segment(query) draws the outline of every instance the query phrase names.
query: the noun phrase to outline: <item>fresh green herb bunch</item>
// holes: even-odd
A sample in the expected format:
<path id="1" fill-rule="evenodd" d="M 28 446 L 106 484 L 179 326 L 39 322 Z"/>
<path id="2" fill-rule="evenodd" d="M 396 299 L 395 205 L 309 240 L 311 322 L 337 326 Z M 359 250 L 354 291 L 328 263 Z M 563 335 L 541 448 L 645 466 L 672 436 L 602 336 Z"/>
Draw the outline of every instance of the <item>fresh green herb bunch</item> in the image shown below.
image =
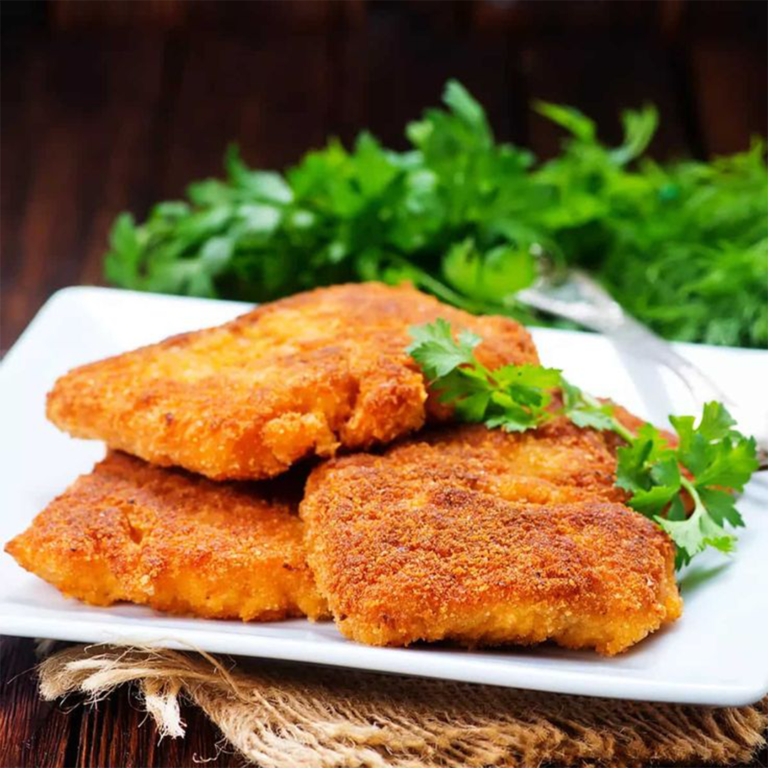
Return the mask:
<path id="1" fill-rule="evenodd" d="M 515 432 L 536 428 L 557 415 L 564 415 L 579 427 L 614 431 L 627 443 L 617 451 L 617 485 L 629 493 L 628 505 L 656 522 L 675 542 L 677 549 L 676 563 L 679 568 L 709 546 L 726 553 L 733 551 L 737 537 L 725 527 L 744 526 L 730 491 L 741 491 L 758 466 L 755 441 L 733 429 L 735 423 L 721 403 L 707 403 L 697 426 L 693 416 L 669 417 L 680 439 L 676 448 L 669 445 L 657 428 L 646 422 L 635 435 L 614 416 L 612 404 L 599 401 L 568 382 L 559 370 L 531 365 L 508 365 L 490 371 L 478 361 L 473 351 L 482 339 L 464 330 L 454 339 L 450 323 L 440 318 L 434 323 L 411 328 L 413 343 L 407 348 L 442 401 L 453 405 L 457 419 Z M 693 512 L 687 516 L 681 492 L 687 493 L 693 504 Z M 562 405 L 553 409 L 553 389 L 560 389 Z"/>
<path id="2" fill-rule="evenodd" d="M 206 180 L 189 185 L 186 202 L 159 203 L 140 226 L 125 212 L 115 222 L 105 266 L 107 279 L 120 286 L 142 290 L 264 301 L 320 285 L 357 280 L 409 281 L 468 311 L 510 314 L 529 321 L 533 317 L 514 300 L 514 293 L 536 279 L 538 255 L 591 270 L 629 311 L 667 338 L 749 346 L 768 345 L 768 174 L 763 147 L 758 142 L 747 152 L 707 163 L 693 161 L 661 165 L 642 158 L 658 122 L 652 107 L 623 113 L 625 139 L 619 148 L 607 148 L 597 139 L 596 124 L 574 109 L 538 103 L 537 110 L 569 132 L 559 157 L 539 165 L 528 150 L 495 141 L 482 107 L 458 83 L 450 81 L 444 93 L 445 109 L 433 109 L 405 129 L 412 148 L 403 154 L 383 148 L 371 134 L 362 132 L 350 152 L 335 140 L 283 174 L 247 169 L 234 147 L 226 153 L 226 180 Z"/>

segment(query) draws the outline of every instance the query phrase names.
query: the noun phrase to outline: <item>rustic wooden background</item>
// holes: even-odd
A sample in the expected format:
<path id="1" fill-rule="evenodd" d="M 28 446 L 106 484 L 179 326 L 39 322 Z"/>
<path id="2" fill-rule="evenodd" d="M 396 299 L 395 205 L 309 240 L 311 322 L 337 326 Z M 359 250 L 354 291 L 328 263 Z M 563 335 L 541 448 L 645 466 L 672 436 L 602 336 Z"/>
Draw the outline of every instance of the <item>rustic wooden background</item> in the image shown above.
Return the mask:
<path id="1" fill-rule="evenodd" d="M 534 97 L 573 104 L 597 119 L 607 139 L 619 139 L 618 110 L 653 100 L 660 108 L 663 123 L 651 151 L 659 158 L 683 155 L 702 157 L 745 149 L 752 134 L 766 134 L 768 87 L 766 2 L 671 0 L 553 2 L 469 0 L 462 2 L 376 2 L 329 0 L 236 3 L 163 0 L 96 2 L 2 2 L 2 155 L 0 229 L 0 350 L 8 349 L 50 293 L 65 285 L 101 282 L 101 261 L 109 227 L 116 213 L 127 208 L 141 216 L 155 200 L 180 196 L 189 180 L 219 173 L 224 146 L 235 139 L 251 164 L 281 169 L 333 133 L 348 142 L 361 127 L 368 127 L 385 142 L 401 148 L 404 123 L 438 101 L 445 80 L 457 76 L 485 103 L 499 137 L 526 145 L 543 157 L 551 156 L 560 140 L 556 130 L 527 108 Z M 162 741 L 125 692 L 91 710 L 39 703 L 30 670 L 34 663 L 32 641 L 0 639 L 0 766 L 177 766 L 216 755 L 214 729 L 194 711 L 185 712 L 190 728 L 186 742 Z M 207 765 L 235 765 L 239 760 L 223 754 Z M 763 752 L 754 765 L 768 766 L 768 754 Z"/>

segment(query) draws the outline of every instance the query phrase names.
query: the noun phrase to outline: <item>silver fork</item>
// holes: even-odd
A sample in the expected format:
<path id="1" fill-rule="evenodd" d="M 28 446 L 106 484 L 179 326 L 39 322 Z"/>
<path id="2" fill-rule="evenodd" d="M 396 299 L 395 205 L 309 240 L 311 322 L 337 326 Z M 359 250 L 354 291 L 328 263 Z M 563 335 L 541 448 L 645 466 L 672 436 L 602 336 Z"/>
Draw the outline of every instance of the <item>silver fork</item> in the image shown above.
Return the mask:
<path id="1" fill-rule="evenodd" d="M 570 320 L 609 337 L 620 347 L 665 366 L 679 378 L 699 405 L 710 400 L 719 400 L 725 404 L 738 423 L 747 423 L 744 410 L 695 365 L 681 355 L 667 342 L 626 312 L 596 281 L 580 270 L 555 270 L 550 267 L 542 270 L 539 278 L 534 285 L 515 294 L 515 300 L 541 311 Z M 756 436 L 760 469 L 768 469 L 768 442 L 764 435 Z"/>

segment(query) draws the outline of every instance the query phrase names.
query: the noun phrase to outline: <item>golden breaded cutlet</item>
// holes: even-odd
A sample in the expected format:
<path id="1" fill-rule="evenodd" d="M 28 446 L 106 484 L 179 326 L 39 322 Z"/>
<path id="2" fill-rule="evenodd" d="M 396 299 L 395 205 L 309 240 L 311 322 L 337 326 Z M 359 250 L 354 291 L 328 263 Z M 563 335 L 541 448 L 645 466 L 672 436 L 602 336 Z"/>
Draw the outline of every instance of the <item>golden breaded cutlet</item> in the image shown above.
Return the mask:
<path id="1" fill-rule="evenodd" d="M 613 488 L 612 438 L 556 420 L 543 429 L 517 436 L 479 426 L 462 426 L 428 432 L 389 449 L 384 455 L 359 454 L 330 461 L 312 471 L 301 508 L 310 567 L 341 631 L 350 638 L 373 645 L 407 645 L 416 641 L 453 640 L 465 645 L 533 644 L 549 639 L 569 648 L 593 648 L 606 655 L 618 654 L 681 614 L 682 604 L 675 581 L 673 543 L 652 522 L 618 502 L 621 492 Z"/>
<path id="2" fill-rule="evenodd" d="M 459 473 L 471 488 L 514 501 L 530 503 L 559 503 L 590 500 L 627 502 L 627 493 L 615 485 L 616 471 L 616 449 L 624 442 L 613 432 L 579 428 L 564 416 L 557 416 L 535 430 L 510 434 L 501 429 L 488 429 L 481 424 L 433 428 L 406 442 L 391 453 L 399 462 L 408 463 L 418 471 L 428 472 L 434 477 L 446 476 L 446 482 L 452 482 Z M 620 406 L 614 405 L 615 416 L 629 429 L 635 431 L 643 422 Z M 669 432 L 661 431 L 669 443 L 676 439 Z"/>
<path id="3" fill-rule="evenodd" d="M 116 451 L 83 476 L 36 517 L 29 528 L 5 546 L 19 564 L 68 595 L 94 605 L 108 605 L 122 600 L 145 605 L 159 610 L 211 618 L 240 618 L 244 620 L 273 620 L 305 614 L 315 619 L 327 613 L 326 603 L 318 593 L 306 562 L 302 536 L 302 524 L 295 512 L 298 503 L 268 484 L 217 484 L 181 471 L 158 468 Z"/>
<path id="4" fill-rule="evenodd" d="M 369 283 L 337 286 L 303 293 L 260 307 L 222 326 L 188 334 L 75 369 L 58 380 L 48 398 L 47 416 L 58 426 L 76 437 L 97 439 L 159 465 L 183 467 L 214 479 L 259 479 L 277 475 L 306 455 L 332 456 L 338 448 L 360 449 L 387 442 L 422 427 L 429 409 L 438 418 L 447 416 L 446 409 L 428 401 L 426 385 L 419 368 L 406 352 L 409 326 L 446 318 L 456 330 L 467 328 L 484 337 L 477 356 L 490 368 L 509 363 L 538 363 L 535 347 L 527 331 L 510 318 L 476 317 L 450 307 L 407 286 L 393 287 Z"/>

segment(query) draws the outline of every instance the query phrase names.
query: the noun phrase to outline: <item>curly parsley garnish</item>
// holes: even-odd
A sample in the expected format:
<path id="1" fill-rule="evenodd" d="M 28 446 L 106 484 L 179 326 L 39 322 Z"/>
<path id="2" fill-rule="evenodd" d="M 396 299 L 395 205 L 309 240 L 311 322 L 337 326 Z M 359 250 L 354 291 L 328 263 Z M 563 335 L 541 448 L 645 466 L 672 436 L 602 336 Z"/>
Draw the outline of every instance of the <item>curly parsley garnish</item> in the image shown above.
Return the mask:
<path id="1" fill-rule="evenodd" d="M 670 447 L 658 429 L 647 422 L 634 434 L 616 418 L 612 404 L 599 401 L 565 380 L 560 370 L 532 365 L 507 365 L 490 371 L 477 360 L 474 351 L 482 338 L 464 330 L 454 339 L 450 323 L 440 318 L 433 323 L 410 328 L 413 342 L 407 350 L 420 367 L 441 401 L 453 405 L 457 419 L 517 433 L 538 427 L 556 415 L 565 415 L 578 427 L 615 431 L 627 444 L 618 449 L 616 485 L 629 493 L 629 506 L 656 522 L 677 545 L 676 567 L 688 564 L 694 556 L 710 546 L 722 552 L 732 552 L 737 538 L 725 525 L 735 528 L 744 525 L 730 491 L 741 491 L 758 466 L 755 441 L 734 429 L 734 421 L 722 403 L 708 402 L 697 425 L 693 416 L 669 417 L 679 437 L 678 447 Z M 693 512 L 687 516 L 681 492 L 687 493 L 693 504 Z M 562 404 L 553 410 L 553 391 L 560 389 Z"/>

